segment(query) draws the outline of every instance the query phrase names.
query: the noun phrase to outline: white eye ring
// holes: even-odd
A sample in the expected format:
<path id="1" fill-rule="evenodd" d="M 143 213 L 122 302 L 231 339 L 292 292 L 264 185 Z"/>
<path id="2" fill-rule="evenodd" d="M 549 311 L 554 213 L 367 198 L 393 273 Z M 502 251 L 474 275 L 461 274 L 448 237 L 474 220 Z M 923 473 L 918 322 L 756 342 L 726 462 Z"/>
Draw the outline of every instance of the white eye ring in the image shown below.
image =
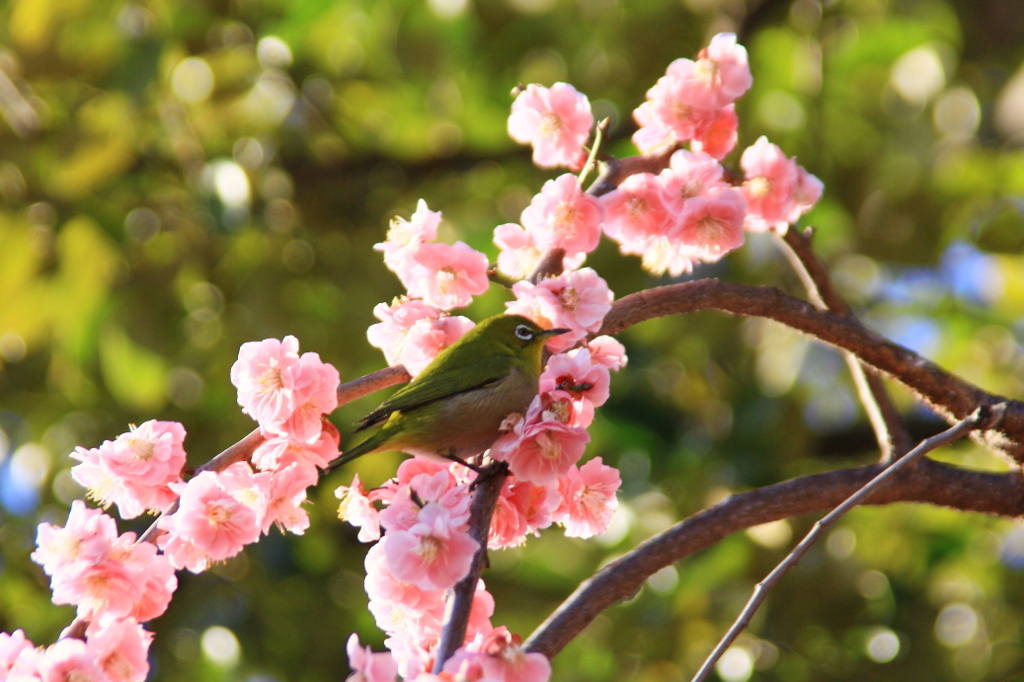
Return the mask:
<path id="1" fill-rule="evenodd" d="M 525 325 L 520 324 L 515 329 L 515 335 L 520 339 L 526 341 L 532 340 L 534 337 L 534 333 Z"/>

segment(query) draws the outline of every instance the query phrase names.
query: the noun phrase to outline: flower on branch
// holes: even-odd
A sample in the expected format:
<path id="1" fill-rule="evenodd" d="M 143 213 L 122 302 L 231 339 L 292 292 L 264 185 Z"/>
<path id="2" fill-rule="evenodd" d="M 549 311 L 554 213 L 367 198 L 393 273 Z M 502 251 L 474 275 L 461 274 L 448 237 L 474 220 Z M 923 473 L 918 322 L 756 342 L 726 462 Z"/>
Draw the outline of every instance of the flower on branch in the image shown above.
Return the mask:
<path id="1" fill-rule="evenodd" d="M 78 447 L 69 455 L 81 463 L 71 469 L 72 478 L 89 490 L 89 496 L 105 507 L 116 503 L 120 517 L 127 519 L 135 518 L 144 512 L 161 510 L 177 498 L 169 485 L 181 480 L 181 472 L 186 462 L 186 455 L 183 445 L 186 429 L 178 422 L 150 420 L 93 449 Z"/>
<path id="2" fill-rule="evenodd" d="M 515 98 L 508 122 L 508 134 L 518 142 L 533 145 L 533 161 L 538 167 L 547 168 L 561 166 L 576 170 L 581 169 L 587 157 L 583 147 L 594 124 L 594 119 L 588 99 L 571 85 L 564 83 L 555 83 L 550 89 L 533 83 L 529 85 Z"/>

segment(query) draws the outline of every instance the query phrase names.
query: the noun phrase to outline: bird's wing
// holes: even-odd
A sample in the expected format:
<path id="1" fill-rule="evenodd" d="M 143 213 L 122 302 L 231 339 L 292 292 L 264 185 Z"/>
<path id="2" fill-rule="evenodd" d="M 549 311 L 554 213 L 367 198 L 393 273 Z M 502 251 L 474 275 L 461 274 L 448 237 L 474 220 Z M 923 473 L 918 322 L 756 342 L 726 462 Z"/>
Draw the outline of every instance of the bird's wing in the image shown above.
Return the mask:
<path id="1" fill-rule="evenodd" d="M 395 411 L 411 409 L 448 396 L 480 388 L 496 382 L 508 375 L 511 367 L 510 359 L 503 355 L 490 355 L 486 357 L 476 357 L 457 366 L 450 362 L 433 363 L 411 383 L 399 390 L 375 410 L 357 422 L 360 425 L 357 432 L 385 420 Z"/>

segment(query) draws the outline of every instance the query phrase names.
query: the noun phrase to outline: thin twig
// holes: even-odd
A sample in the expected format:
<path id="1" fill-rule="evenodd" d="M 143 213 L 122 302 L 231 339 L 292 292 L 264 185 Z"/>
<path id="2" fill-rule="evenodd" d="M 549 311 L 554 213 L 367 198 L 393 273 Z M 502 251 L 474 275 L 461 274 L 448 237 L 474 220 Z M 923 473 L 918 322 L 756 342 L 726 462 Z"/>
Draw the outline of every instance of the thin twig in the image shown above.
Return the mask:
<path id="1" fill-rule="evenodd" d="M 875 433 L 880 449 L 880 461 L 887 463 L 904 454 L 914 445 L 902 418 L 892 401 L 881 378 L 875 374 L 866 372 L 864 367 L 849 351 L 843 354 L 859 397 Z M 817 308 L 854 318 L 854 311 L 833 285 L 829 271 L 814 251 L 812 243 L 812 228 L 802 231 L 793 226 L 781 237 L 777 236 L 776 243 L 805 287 L 809 299 Z"/>
<path id="2" fill-rule="evenodd" d="M 690 682 L 703 682 L 724 653 L 748 625 L 769 591 L 789 569 L 796 565 L 803 556 L 825 531 L 837 522 L 843 515 L 866 499 L 879 488 L 887 483 L 897 474 L 925 454 L 957 440 L 970 431 L 991 420 L 994 410 L 981 406 L 971 415 L 945 431 L 923 441 L 916 447 L 884 470 L 815 524 L 803 539 L 755 588 L 751 597 L 733 624 L 714 649 Z"/>
<path id="3" fill-rule="evenodd" d="M 509 472 L 505 462 L 493 462 L 478 478 L 470 509 L 469 533 L 479 544 L 479 548 L 475 554 L 468 575 L 455 585 L 448 599 L 440 643 L 436 652 L 433 673 L 438 675 L 443 669 L 444 664 L 464 642 L 474 599 L 481 574 L 487 564 L 487 548 L 492 516 Z"/>

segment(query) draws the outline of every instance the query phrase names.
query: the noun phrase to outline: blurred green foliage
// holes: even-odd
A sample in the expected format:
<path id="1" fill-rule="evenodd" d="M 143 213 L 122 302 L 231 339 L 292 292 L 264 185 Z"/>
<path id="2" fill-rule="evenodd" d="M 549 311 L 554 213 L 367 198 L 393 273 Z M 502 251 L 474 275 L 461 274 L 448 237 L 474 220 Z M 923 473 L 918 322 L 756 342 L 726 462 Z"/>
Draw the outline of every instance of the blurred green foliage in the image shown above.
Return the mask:
<path id="1" fill-rule="evenodd" d="M 514 220 L 546 177 L 504 133 L 511 87 L 520 82 L 571 81 L 612 121 L 612 151 L 630 155 L 631 111 L 673 58 L 692 57 L 714 31 L 736 30 L 750 51 L 755 87 L 739 102 L 741 149 L 764 133 L 826 182 L 826 196 L 807 219 L 841 289 L 871 325 L 987 389 L 1021 399 L 1024 321 L 1024 14 L 1016 0 L 606 0 L 4 0 L 0 10 L 0 630 L 23 628 L 36 642 L 51 642 L 72 617 L 71 608 L 51 606 L 43 572 L 28 560 L 39 520 L 63 523 L 69 501 L 83 494 L 69 478 L 67 452 L 117 435 L 130 423 L 155 418 L 183 421 L 192 464 L 204 461 L 252 428 L 237 408 L 227 372 L 241 342 L 292 333 L 351 379 L 381 367 L 384 360 L 364 340 L 374 305 L 402 292 L 372 248 L 394 213 L 409 215 L 420 196 L 446 216 L 442 239 L 460 238 L 494 256 L 490 229 Z M 772 323 L 704 314 L 646 322 L 622 335 L 632 358 L 594 426 L 589 451 L 622 468 L 622 514 L 607 537 L 583 543 L 551 530 L 522 548 L 495 553 L 485 579 L 497 598 L 496 621 L 526 635 L 594 568 L 725 494 L 803 474 L 871 461 L 876 448 L 838 355 Z M 858 509 L 782 583 L 720 673 L 727 680 L 1024 680 L 1024 531 L 1005 521 L 925 507 Z M 186 574 L 169 612 L 154 623 L 154 680 L 330 680 L 347 674 L 343 645 L 350 631 L 381 648 L 362 588 L 364 547 L 334 517 L 333 487 L 352 478 L 350 468 L 313 491 L 312 528 L 304 537 L 273 536 L 201 577 Z M 682 680 L 692 673 L 760 579 L 811 520 L 799 518 L 740 534 L 654 577 L 635 599 L 604 614 L 555 661 L 555 680 Z M 771 240 L 752 238 L 743 249 L 695 274 L 800 289 Z M 621 296 L 659 283 L 606 243 L 589 260 Z M 973 468 L 1005 470 L 1003 462 L 967 443 L 935 455 Z M 916 436 L 936 432 L 941 423 L 893 387 Z M 376 484 L 392 475 L 398 458 L 383 455 L 357 462 L 363 479 Z M 477 318 L 499 311 L 509 295 L 495 286 L 468 311 Z M 339 409 L 335 417 L 343 432 L 377 397 Z"/>

